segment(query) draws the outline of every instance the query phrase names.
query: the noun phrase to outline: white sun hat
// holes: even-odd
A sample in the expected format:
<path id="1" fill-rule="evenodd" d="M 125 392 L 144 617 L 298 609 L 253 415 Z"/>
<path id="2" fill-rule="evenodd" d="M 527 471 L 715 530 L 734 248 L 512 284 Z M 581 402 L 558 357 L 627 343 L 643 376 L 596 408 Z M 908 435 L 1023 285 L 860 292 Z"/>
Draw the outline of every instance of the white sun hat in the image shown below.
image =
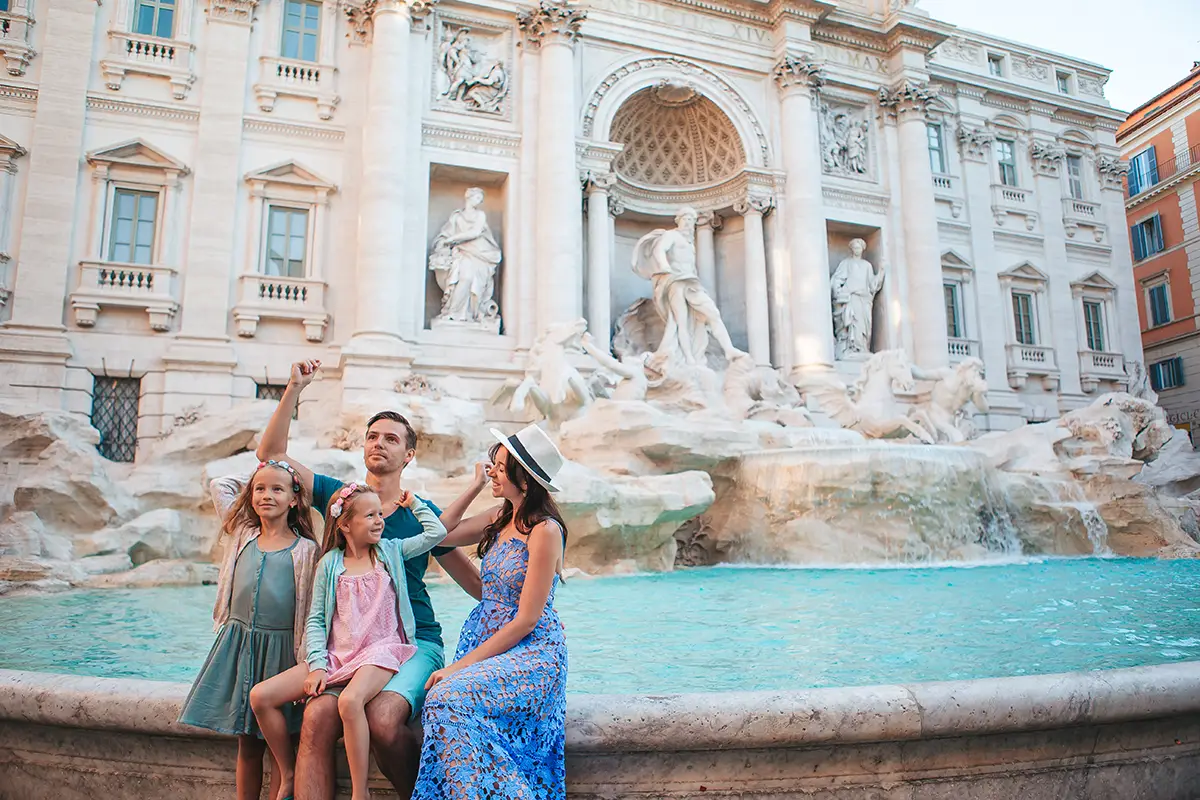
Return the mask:
<path id="1" fill-rule="evenodd" d="M 494 428 L 489 431 L 529 473 L 536 481 L 552 493 L 560 491 L 559 487 L 554 484 L 553 480 L 564 464 L 564 458 L 546 432 L 536 424 L 531 424 L 512 436 L 506 436 Z"/>

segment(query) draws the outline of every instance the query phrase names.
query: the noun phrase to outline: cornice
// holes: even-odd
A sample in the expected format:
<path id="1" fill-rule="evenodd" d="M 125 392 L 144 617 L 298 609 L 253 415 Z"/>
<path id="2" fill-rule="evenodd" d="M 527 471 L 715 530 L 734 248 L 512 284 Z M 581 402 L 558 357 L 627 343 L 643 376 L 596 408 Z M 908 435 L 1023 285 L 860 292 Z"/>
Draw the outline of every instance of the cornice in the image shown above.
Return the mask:
<path id="1" fill-rule="evenodd" d="M 296 123 L 279 122 L 258 117 L 246 117 L 243 122 L 243 130 L 247 133 L 260 133 L 281 136 L 289 138 L 308 138 L 332 142 L 344 142 L 345 134 L 345 129 Z"/>
<path id="2" fill-rule="evenodd" d="M 162 105 L 154 103 L 122 100 L 103 95 L 89 94 L 86 100 L 86 106 L 89 111 L 125 115 L 146 117 L 158 120 L 184 123 L 190 125 L 198 124 L 200 113 L 197 108 L 172 105 Z"/>

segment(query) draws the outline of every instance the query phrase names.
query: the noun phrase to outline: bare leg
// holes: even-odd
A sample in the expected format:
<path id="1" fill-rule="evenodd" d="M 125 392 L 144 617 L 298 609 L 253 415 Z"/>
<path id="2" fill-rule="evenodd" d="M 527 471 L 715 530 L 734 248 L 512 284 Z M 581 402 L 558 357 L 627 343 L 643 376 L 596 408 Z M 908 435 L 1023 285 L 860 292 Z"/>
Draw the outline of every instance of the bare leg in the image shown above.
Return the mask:
<path id="1" fill-rule="evenodd" d="M 323 695 L 308 701 L 305 711 L 297 759 L 295 784 L 296 800 L 334 800 L 336 777 L 335 747 L 342 732 L 342 725 L 337 706 L 337 698 L 332 695 Z"/>
<path id="2" fill-rule="evenodd" d="M 299 664 L 254 686 L 250 693 L 250 702 L 278 770 L 279 784 L 277 791 L 272 796 L 273 800 L 282 800 L 293 795 L 295 771 L 295 761 L 290 734 L 281 707 L 286 704 L 303 698 L 303 686 L 309 670 L 307 664 Z"/>
<path id="3" fill-rule="evenodd" d="M 682 356 L 686 364 L 693 364 L 697 362 L 693 349 L 690 326 L 688 321 L 689 309 L 686 294 L 678 283 L 677 283 L 669 288 L 668 299 L 671 313 L 668 327 L 672 328 L 678 341 Z M 664 343 L 667 338 L 664 332 Z"/>
<path id="4" fill-rule="evenodd" d="M 366 704 L 378 694 L 395 673 L 376 666 L 363 666 L 357 670 L 338 698 L 338 708 L 343 724 L 345 748 L 352 782 L 352 800 L 369 800 L 368 780 L 370 748 L 369 728 L 365 710 Z"/>
<path id="5" fill-rule="evenodd" d="M 239 735 L 238 740 L 238 753 L 236 769 L 236 792 L 237 800 L 259 800 L 262 786 L 263 770 L 263 758 L 266 748 L 265 742 L 252 735 Z"/>
<path id="6" fill-rule="evenodd" d="M 272 753 L 271 758 L 271 777 L 268 790 L 268 797 L 272 798 L 287 797 L 288 795 L 280 795 L 279 791 L 281 784 L 281 769 L 279 764 Z"/>
<path id="7" fill-rule="evenodd" d="M 411 714 L 410 703 L 398 693 L 382 691 L 366 705 L 366 714 L 371 736 L 372 749 L 379 769 L 392 784 L 402 800 L 408 800 L 415 784 L 419 762 L 419 741 L 417 735 L 407 724 Z"/>
<path id="8" fill-rule="evenodd" d="M 713 335 L 721 346 L 727 359 L 731 360 L 739 352 L 732 343 L 727 329 L 713 300 L 705 294 L 704 299 L 696 304 L 695 309 L 698 314 L 703 317 Z"/>

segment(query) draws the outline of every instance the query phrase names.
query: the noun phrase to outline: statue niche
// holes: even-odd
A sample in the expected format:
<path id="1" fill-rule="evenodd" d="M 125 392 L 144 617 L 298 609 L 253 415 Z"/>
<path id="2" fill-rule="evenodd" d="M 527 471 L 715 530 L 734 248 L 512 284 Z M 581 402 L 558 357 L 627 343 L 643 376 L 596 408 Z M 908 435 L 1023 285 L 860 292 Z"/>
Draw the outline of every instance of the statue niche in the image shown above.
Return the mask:
<path id="1" fill-rule="evenodd" d="M 433 274 L 442 293 L 440 314 L 432 321 L 433 327 L 453 326 L 472 327 L 499 334 L 501 322 L 498 306 L 494 298 L 496 270 L 502 258 L 502 252 L 491 230 L 483 209 L 484 191 L 473 186 L 466 191 L 464 207 L 453 212 L 433 241 L 428 267 Z"/>

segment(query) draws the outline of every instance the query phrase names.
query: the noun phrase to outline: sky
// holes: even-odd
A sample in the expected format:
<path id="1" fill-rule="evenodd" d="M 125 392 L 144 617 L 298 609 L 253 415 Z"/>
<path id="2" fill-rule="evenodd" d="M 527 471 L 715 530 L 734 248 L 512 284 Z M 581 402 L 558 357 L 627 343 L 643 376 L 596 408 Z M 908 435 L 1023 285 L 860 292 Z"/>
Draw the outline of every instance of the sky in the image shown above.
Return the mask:
<path id="1" fill-rule="evenodd" d="M 1128 112 L 1188 75 L 1194 61 L 1200 61 L 1200 0 L 919 0 L 917 5 L 933 17 L 952 24 L 1098 63 L 1113 70 L 1104 93 L 1114 107 Z"/>

